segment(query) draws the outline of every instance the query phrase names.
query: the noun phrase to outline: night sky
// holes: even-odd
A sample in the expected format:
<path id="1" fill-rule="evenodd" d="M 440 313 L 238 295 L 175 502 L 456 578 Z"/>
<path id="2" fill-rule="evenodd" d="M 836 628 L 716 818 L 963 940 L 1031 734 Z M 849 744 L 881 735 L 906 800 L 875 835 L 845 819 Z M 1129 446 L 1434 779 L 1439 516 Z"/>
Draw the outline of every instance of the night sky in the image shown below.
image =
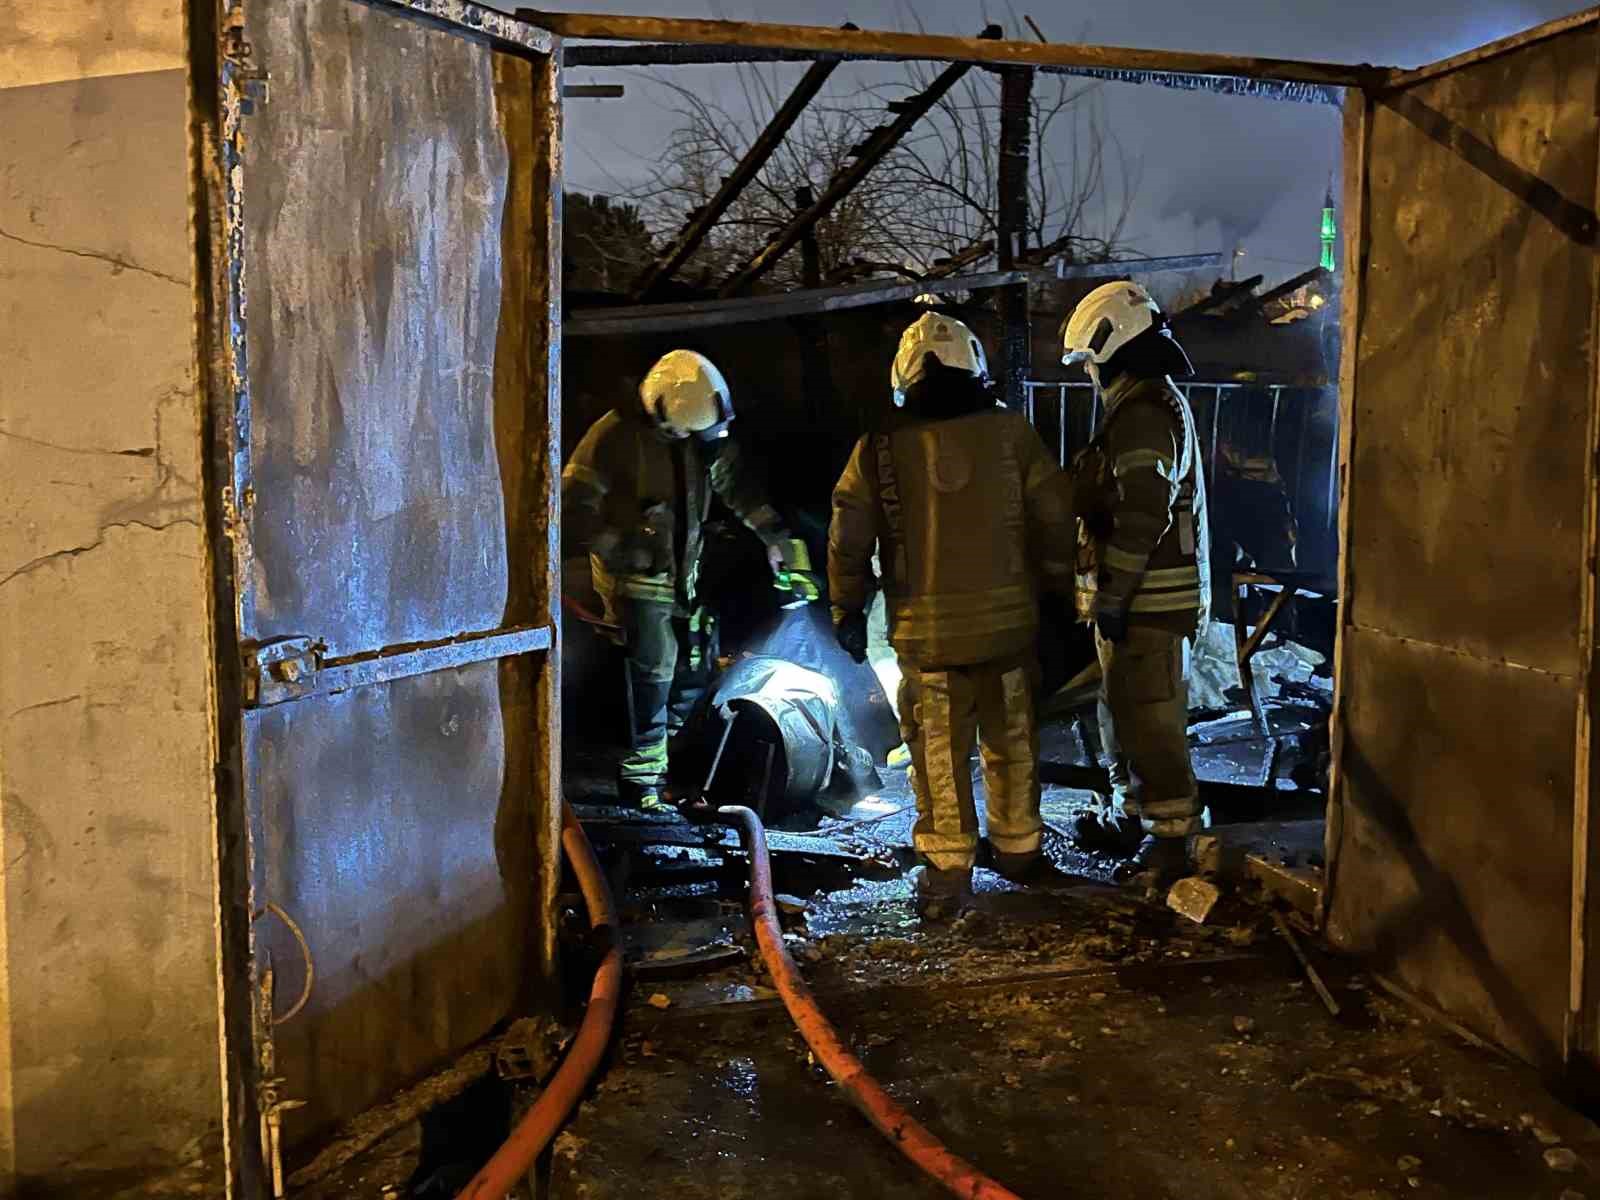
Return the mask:
<path id="1" fill-rule="evenodd" d="M 1171 0 L 1065 5 L 1023 0 L 1014 8 L 990 5 L 975 19 L 973 6 L 960 0 L 917 0 L 913 3 L 813 0 L 809 7 L 786 0 L 596 0 L 583 10 L 836 25 L 849 19 L 866 28 L 915 28 L 919 22 L 928 32 L 974 35 L 987 18 L 1003 24 L 1010 36 L 1027 37 L 1019 16 L 1029 12 L 1053 40 L 1410 66 L 1435 60 L 1587 7 L 1579 0 Z M 1105 84 L 1099 90 L 1104 119 L 1140 172 L 1125 235 L 1144 254 L 1181 254 L 1244 246 L 1241 273 L 1264 273 L 1270 283 L 1317 263 L 1320 206 L 1338 156 L 1339 114 L 1330 107 L 1188 93 L 1146 86 Z M 572 100 L 566 108 L 567 181 L 570 188 L 616 195 L 639 185 L 645 174 L 644 160 L 660 145 L 674 118 L 662 109 L 664 91 L 646 71 L 584 69 L 570 73 L 569 82 L 621 82 L 629 89 L 624 100 Z M 673 80 L 709 94 L 736 97 L 735 67 L 671 68 Z M 847 65 L 836 72 L 829 91 L 854 90 L 872 70 L 881 78 L 903 76 L 903 67 Z M 771 67 L 786 89 L 802 67 Z"/>

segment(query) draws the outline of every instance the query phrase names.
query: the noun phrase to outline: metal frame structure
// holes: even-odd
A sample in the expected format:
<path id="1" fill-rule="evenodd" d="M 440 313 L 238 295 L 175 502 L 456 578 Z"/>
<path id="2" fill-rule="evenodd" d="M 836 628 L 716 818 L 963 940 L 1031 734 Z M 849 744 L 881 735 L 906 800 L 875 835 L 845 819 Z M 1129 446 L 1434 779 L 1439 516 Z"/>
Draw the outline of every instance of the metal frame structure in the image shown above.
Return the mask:
<path id="1" fill-rule="evenodd" d="M 1393 101 L 1394 92 L 1600 22 L 1598 9 L 1414 72 L 1276 59 L 778 25 L 520 10 L 513 18 L 465 0 L 350 0 L 399 14 L 537 61 L 538 218 L 548 251 L 545 273 L 531 284 L 544 336 L 532 352 L 542 360 L 543 393 L 531 400 L 529 415 L 551 433 L 536 472 L 547 537 L 535 574 L 543 624 L 536 629 L 483 632 L 522 638 L 507 645 L 508 652 L 546 654 L 534 719 L 543 765 L 539 786 L 540 818 L 551 831 L 559 820 L 559 546 L 561 65 L 615 65 L 632 61 L 808 61 L 823 56 L 866 61 L 930 60 L 992 68 L 1018 67 L 1299 102 L 1334 103 L 1335 89 L 1348 89 L 1345 101 L 1345 297 L 1338 479 L 1349 469 L 1367 214 L 1367 148 L 1374 104 Z M 241 741 L 251 675 L 261 665 L 240 659 L 241 598 L 252 569 L 249 385 L 244 340 L 243 265 L 239 254 L 243 198 L 234 186 L 245 118 L 261 89 L 244 33 L 244 6 L 259 0 L 219 0 L 192 6 L 188 30 L 196 118 L 191 144 L 202 336 L 199 366 L 207 398 L 206 518 L 211 557 L 216 647 L 219 868 L 230 1192 L 259 1195 L 268 1176 L 257 1145 L 258 1124 L 271 1116 L 271 1092 L 255 1090 L 272 1064 L 251 1057 L 272 1014 L 261 1013 L 252 980 L 251 869 Z M 1592 714 L 1600 688 L 1596 643 L 1600 590 L 1592 554 L 1583 578 L 1582 654 L 1586 663 L 1576 731 L 1580 769 L 1574 801 L 1571 1028 L 1563 1051 L 1568 1064 L 1594 1052 L 1593 998 L 1597 989 L 1590 888 L 1596 823 L 1590 820 L 1600 758 L 1592 753 Z M 1340 759 L 1348 665 L 1347 612 L 1340 615 L 1333 730 L 1336 764 Z M 1349 488 L 1340 494 L 1340 595 L 1348 595 Z M 1476 149 L 1457 139 L 1450 147 L 1508 188 L 1530 182 L 1492 173 Z M 1337 887 L 1338 802 L 1329 811 L 1329 889 Z M 1600 501 L 1592 487 L 1585 522 L 1590 546 L 1600 539 Z M 646 45 L 565 49 L 563 38 Z M 1592 214 L 1577 213 L 1575 231 L 1593 236 Z M 1592 445 L 1600 418 L 1591 402 L 1587 437 Z M 542 952 L 554 954 L 553 928 L 544 932 Z M 559 840 L 551 835 L 542 851 L 552 860 Z M 553 914 L 553 881 L 540 901 Z M 1529 205 L 1540 208 L 1540 194 L 1524 192 Z M 1207 384 L 1220 392 L 1241 384 Z"/>
<path id="2" fill-rule="evenodd" d="M 527 281 L 531 302 L 545 313 L 533 355 L 543 360 L 544 387 L 528 399 L 527 424 L 545 438 L 531 477 L 540 486 L 522 498 L 546 533 L 531 574 L 538 624 L 487 630 L 421 646 L 386 647 L 340 659 L 322 660 L 308 640 L 256 647 L 241 645 L 240 630 L 251 627 L 253 475 L 251 457 L 252 412 L 246 337 L 243 153 L 248 118 L 270 83 L 256 67 L 245 15 L 257 0 L 218 0 L 191 6 L 188 29 L 193 131 L 190 146 L 201 348 L 196 360 L 206 403 L 204 476 L 215 645 L 220 987 L 224 1044 L 226 1183 L 229 1196 L 282 1195 L 277 1131 L 289 1102 L 276 1075 L 269 969 L 259 981 L 253 914 L 258 910 L 259 814 L 246 784 L 245 726 L 249 710 L 481 662 L 536 654 L 541 660 L 533 693 L 537 846 L 541 884 L 533 943 L 543 977 L 555 973 L 555 894 L 559 882 L 560 764 L 559 563 L 561 39 L 547 31 L 469 0 L 349 0 L 534 63 L 535 186 L 535 214 L 547 245 L 543 273 Z"/>

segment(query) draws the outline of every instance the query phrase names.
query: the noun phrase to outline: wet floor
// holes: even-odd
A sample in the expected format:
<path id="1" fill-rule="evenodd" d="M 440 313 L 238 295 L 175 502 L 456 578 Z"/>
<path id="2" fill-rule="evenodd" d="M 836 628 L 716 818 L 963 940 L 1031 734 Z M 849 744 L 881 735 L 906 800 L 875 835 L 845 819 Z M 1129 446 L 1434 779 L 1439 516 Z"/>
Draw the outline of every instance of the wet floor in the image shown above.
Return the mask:
<path id="1" fill-rule="evenodd" d="M 1341 961 L 1313 952 L 1342 1010 L 1336 1018 L 1323 1006 L 1262 907 L 1228 895 L 1203 926 L 1177 916 L 1160 901 L 1104 886 L 1112 863 L 1075 853 L 1060 834 L 1091 796 L 1060 785 L 1046 791 L 1047 847 L 1063 874 L 1052 887 L 1019 888 L 980 868 L 975 909 L 952 924 L 926 925 L 915 914 L 908 877 L 912 809 L 903 774 L 887 773 L 882 788 L 856 803 L 775 823 L 827 843 L 826 855 L 795 842 L 773 854 L 788 947 L 846 1040 L 895 1097 L 953 1149 L 1023 1197 L 1260 1198 L 1539 1197 L 1600 1200 L 1600 1131 L 1550 1098 L 1530 1073 L 1429 1023 Z M 632 985 L 606 1069 L 528 1185 L 536 1200 L 929 1198 L 945 1194 L 914 1171 L 840 1096 L 794 1030 L 749 940 L 741 858 L 718 832 L 616 810 L 602 793 L 583 793 L 592 830 L 617 834 L 599 847 L 617 888 Z M 449 1195 L 474 1165 L 451 1154 L 452 1134 L 403 1128 L 304 1197 Z M 536 1087 L 499 1085 L 464 1121 L 462 1138 L 532 1100 Z M 1202 732 L 1242 777 L 1261 767 L 1238 720 Z M 651 846 L 636 833 L 645 823 L 674 843 Z"/>
<path id="2" fill-rule="evenodd" d="M 862 939 L 794 939 L 823 1004 L 870 1071 L 948 1145 L 1024 1197 L 1521 1197 L 1599 1195 L 1600 1133 L 1547 1097 L 1527 1073 L 1427 1025 L 1405 1007 L 1326 962 L 1343 1012 L 1333 1019 L 1305 985 L 1290 955 L 1243 912 L 1213 933 L 1112 895 L 1080 891 L 982 913 L 957 931 L 929 937 L 881 929 Z M 717 998 L 705 982 L 678 984 L 635 999 L 606 1078 L 556 1145 L 544 1194 L 562 1200 L 650 1197 L 930 1197 L 945 1194 L 920 1176 L 839 1096 L 756 974 Z"/>

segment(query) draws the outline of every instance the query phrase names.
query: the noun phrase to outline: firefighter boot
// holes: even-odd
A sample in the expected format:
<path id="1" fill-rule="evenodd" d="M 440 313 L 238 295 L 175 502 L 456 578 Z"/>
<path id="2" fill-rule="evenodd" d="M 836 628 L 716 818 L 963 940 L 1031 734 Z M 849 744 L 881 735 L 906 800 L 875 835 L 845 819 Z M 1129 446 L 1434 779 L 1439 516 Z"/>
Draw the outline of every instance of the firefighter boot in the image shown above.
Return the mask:
<path id="1" fill-rule="evenodd" d="M 1118 866 L 1113 875 L 1114 881 L 1119 884 L 1139 883 L 1152 890 L 1163 890 L 1185 875 L 1189 868 L 1188 841 L 1186 837 L 1162 837 L 1146 835 L 1133 855 Z"/>
<path id="2" fill-rule="evenodd" d="M 1137 851 L 1144 836 L 1140 821 L 1120 812 L 1112 805 L 1085 810 L 1071 824 L 1072 840 L 1084 851 L 1128 857 Z"/>
<path id="3" fill-rule="evenodd" d="M 971 869 L 942 870 L 929 866 L 922 866 L 915 871 L 916 903 L 919 916 L 925 921 L 938 922 L 951 920 L 963 911 L 971 897 Z"/>

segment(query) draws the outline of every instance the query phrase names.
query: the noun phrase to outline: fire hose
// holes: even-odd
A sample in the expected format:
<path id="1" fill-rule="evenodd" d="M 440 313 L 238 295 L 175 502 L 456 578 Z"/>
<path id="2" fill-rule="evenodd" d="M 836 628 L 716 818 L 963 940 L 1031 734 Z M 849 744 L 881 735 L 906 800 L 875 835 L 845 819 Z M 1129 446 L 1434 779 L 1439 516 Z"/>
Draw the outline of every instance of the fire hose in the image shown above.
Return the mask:
<path id="1" fill-rule="evenodd" d="M 743 806 L 725 806 L 716 811 L 719 819 L 736 828 L 750 861 L 751 921 L 762 956 L 788 1012 L 814 1054 L 863 1115 L 908 1159 L 954 1194 L 969 1200 L 1020 1200 L 1012 1192 L 951 1152 L 929 1131 L 900 1106 L 866 1070 L 822 1012 L 785 947 L 777 912 L 763 826 L 755 812 Z"/>
<path id="2" fill-rule="evenodd" d="M 585 901 L 592 931 L 611 939 L 591 986 L 588 1006 L 576 1037 L 555 1075 L 503 1144 L 458 1195 L 457 1200 L 501 1200 L 522 1179 L 569 1115 L 599 1063 L 609 1041 L 621 995 L 623 958 L 613 899 L 589 840 L 571 807 L 563 803 L 562 845 L 577 877 Z"/>
<path id="3" fill-rule="evenodd" d="M 818 1060 L 866 1118 L 917 1167 L 964 1200 L 1017 1200 L 1021 1198 L 954 1154 L 898 1104 L 866 1070 L 822 1012 L 786 948 L 778 918 L 762 821 L 750 808 L 729 805 L 716 811 L 719 819 L 735 827 L 750 861 L 751 921 L 760 951 L 788 1012 Z M 582 889 L 592 929 L 612 938 L 592 983 L 588 1007 L 572 1046 L 550 1083 L 504 1143 L 458 1195 L 457 1200 L 502 1200 L 527 1172 L 568 1117 L 603 1056 L 612 1031 L 622 988 L 622 954 L 612 897 L 590 843 L 570 805 L 563 805 L 562 844 Z"/>

